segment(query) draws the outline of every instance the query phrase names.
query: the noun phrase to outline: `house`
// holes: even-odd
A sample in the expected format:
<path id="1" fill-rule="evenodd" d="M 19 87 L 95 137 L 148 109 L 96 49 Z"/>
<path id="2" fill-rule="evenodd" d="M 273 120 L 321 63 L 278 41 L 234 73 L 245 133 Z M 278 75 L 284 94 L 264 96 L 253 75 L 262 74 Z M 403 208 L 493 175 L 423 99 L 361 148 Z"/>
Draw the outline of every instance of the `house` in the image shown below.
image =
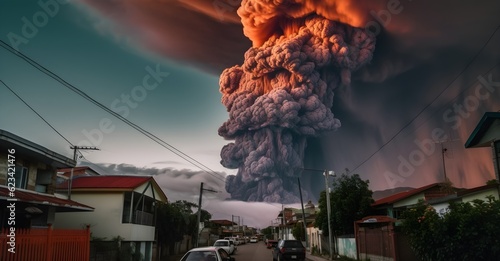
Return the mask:
<path id="1" fill-rule="evenodd" d="M 486 112 L 481 119 L 469 137 L 465 144 L 465 148 L 478 148 L 491 147 L 492 153 L 493 162 L 496 180 L 500 182 L 500 112 Z"/>
<path id="2" fill-rule="evenodd" d="M 237 227 L 237 223 L 232 221 L 223 219 L 224 220 L 209 220 L 211 226 L 213 231 L 218 234 L 220 238 L 228 237 L 232 237 L 234 232 L 238 232 L 234 229 L 236 225 Z"/>
<path id="3" fill-rule="evenodd" d="M 55 196 L 57 169 L 74 167 L 75 161 L 62 155 L 7 131 L 0 130 L 0 260 L 51 260 L 57 256 L 58 260 L 88 261 L 90 250 L 90 231 L 86 228 L 80 228 L 71 230 L 53 229 L 53 225 L 57 220 L 57 213 L 91 213 L 93 208 L 85 204 Z"/>
<path id="4" fill-rule="evenodd" d="M 310 200 L 304 207 L 304 216 L 303 218 L 302 208 L 293 208 L 287 207 L 280 211 L 277 217 L 281 224 L 278 225 L 279 229 L 279 233 L 278 238 L 289 239 L 295 239 L 292 232 L 294 228 L 298 225 L 302 226 L 305 219 L 307 229 L 308 228 L 314 229 L 314 223 L 316 216 L 316 209 L 314 205 Z M 318 231 L 310 231 L 314 233 Z"/>
<path id="5" fill-rule="evenodd" d="M 434 183 L 422 187 L 401 192 L 395 194 L 384 198 L 379 199 L 372 204 L 372 208 L 374 209 L 374 215 L 388 216 L 392 218 L 399 219 L 403 211 L 412 206 L 416 205 L 421 200 L 427 201 L 438 198 L 442 198 L 447 196 L 454 195 L 458 189 L 454 188 L 448 183 Z"/>
<path id="6" fill-rule="evenodd" d="M 98 238 L 104 240 L 111 240 L 119 238 L 121 246 L 132 250 L 135 254 L 140 253 L 142 260 L 151 260 L 153 244 L 155 240 L 155 207 L 161 202 L 167 203 L 168 199 L 153 177 L 147 176 L 101 175 L 80 175 L 58 185 L 64 192 L 68 186 L 67 182 L 71 181 L 71 190 L 70 195 L 72 199 L 94 207 L 94 213 L 58 213 L 55 226 L 59 228 L 76 228 L 89 225 L 93 238 Z"/>
<path id="7" fill-rule="evenodd" d="M 69 213 L 74 212 L 80 213 L 93 211 L 93 208 L 88 205 L 55 196 L 57 169 L 74 167 L 75 161 L 39 145 L 4 130 L 0 130 L 0 213 L 1 227 L 8 227 L 9 210 L 6 206 L 15 199 L 15 224 L 17 228 L 48 227 L 49 224 L 55 223 L 56 213 L 61 212 Z"/>

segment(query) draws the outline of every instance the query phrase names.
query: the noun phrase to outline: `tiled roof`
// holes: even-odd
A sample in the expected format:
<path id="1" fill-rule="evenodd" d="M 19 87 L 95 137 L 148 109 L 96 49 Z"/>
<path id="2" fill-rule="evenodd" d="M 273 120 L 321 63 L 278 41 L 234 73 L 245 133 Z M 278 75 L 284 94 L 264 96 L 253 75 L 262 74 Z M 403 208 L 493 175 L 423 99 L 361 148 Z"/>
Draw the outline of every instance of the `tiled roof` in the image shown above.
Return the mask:
<path id="1" fill-rule="evenodd" d="M 236 223 L 234 222 L 232 222 L 228 220 L 210 220 L 211 223 L 217 224 L 223 226 L 229 226 L 236 225 Z"/>
<path id="2" fill-rule="evenodd" d="M 81 176 L 77 177 L 72 180 L 72 189 L 133 189 L 154 178 L 147 176 L 134 176 L 112 175 L 109 176 Z M 58 185 L 58 188 L 67 188 L 68 186 L 67 181 L 63 183 Z"/>
<path id="3" fill-rule="evenodd" d="M 404 199 L 422 192 L 426 190 L 440 185 L 442 183 L 434 183 L 422 187 L 411 190 L 401 192 L 378 200 L 373 203 L 372 206 L 378 206 L 386 204 L 392 204 L 399 201 Z"/>
<path id="4" fill-rule="evenodd" d="M 485 185 L 478 187 L 473 188 L 464 190 L 457 192 L 458 196 L 463 196 L 479 192 L 485 191 L 489 189 L 497 189 L 499 188 L 499 184 L 488 184 L 490 185 Z"/>
<path id="5" fill-rule="evenodd" d="M 89 206 L 70 200 L 59 198 L 53 195 L 40 193 L 33 191 L 18 189 L 16 189 L 14 193 L 17 201 L 41 205 L 53 206 L 57 208 L 57 211 L 93 211 L 93 208 Z M 5 200 L 9 201 L 13 198 L 9 194 L 9 189 L 5 186 L 0 186 L 0 200 Z"/>

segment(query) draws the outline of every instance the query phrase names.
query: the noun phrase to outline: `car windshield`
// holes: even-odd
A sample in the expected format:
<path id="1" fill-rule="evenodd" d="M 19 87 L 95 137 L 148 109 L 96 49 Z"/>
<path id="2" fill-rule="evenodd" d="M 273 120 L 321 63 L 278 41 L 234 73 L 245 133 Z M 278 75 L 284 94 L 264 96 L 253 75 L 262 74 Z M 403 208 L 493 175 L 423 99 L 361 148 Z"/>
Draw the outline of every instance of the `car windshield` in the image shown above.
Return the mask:
<path id="1" fill-rule="evenodd" d="M 215 261 L 216 259 L 216 253 L 213 251 L 192 251 L 194 252 L 189 252 L 182 261 L 206 261 L 204 260 Z"/>
<path id="2" fill-rule="evenodd" d="M 228 246 L 228 242 L 226 241 L 219 241 L 215 242 L 214 246 Z"/>

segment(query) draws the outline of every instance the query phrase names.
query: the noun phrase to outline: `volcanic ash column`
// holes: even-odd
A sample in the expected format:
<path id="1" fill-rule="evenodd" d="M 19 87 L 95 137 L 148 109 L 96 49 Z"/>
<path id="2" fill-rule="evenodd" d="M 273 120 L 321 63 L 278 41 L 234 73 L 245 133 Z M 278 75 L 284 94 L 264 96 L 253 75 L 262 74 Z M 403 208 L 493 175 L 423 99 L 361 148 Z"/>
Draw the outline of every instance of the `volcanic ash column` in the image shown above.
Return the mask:
<path id="1" fill-rule="evenodd" d="M 260 5 L 251 1 L 243 1 L 238 13 L 242 19 L 245 33 L 253 42 L 254 46 L 246 52 L 243 65 L 225 69 L 220 76 L 220 91 L 222 95 L 222 102 L 227 108 L 230 118 L 219 129 L 219 135 L 234 142 L 223 147 L 221 151 L 221 164 L 228 168 L 238 169 L 237 175 L 228 177 L 226 181 L 226 189 L 234 199 L 246 201 L 258 201 L 288 203 L 299 202 L 299 193 L 297 185 L 297 176 L 303 166 L 303 158 L 307 138 L 340 128 L 341 123 L 334 116 L 331 110 L 333 103 L 334 90 L 342 84 L 349 85 L 351 72 L 371 60 L 375 45 L 375 39 L 360 28 L 356 28 L 343 23 L 330 20 L 311 12 L 305 14 L 294 9 L 293 15 L 285 13 L 282 6 L 291 6 L 294 1 L 273 1 L 282 3 L 272 6 L 268 3 Z"/>

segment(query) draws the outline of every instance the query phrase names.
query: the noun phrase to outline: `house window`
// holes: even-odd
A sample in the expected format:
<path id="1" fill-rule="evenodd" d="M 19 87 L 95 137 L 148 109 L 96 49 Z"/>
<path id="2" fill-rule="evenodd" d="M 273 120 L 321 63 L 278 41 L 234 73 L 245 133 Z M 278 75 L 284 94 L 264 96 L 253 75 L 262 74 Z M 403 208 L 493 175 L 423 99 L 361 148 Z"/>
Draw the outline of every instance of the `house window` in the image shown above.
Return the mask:
<path id="1" fill-rule="evenodd" d="M 132 197 L 133 193 L 131 192 L 125 192 L 124 195 L 123 213 L 122 218 L 122 223 L 131 223 L 131 218 L 132 201 Z"/>
<path id="2" fill-rule="evenodd" d="M 139 224 L 143 225 L 154 226 L 154 199 L 148 196 L 135 192 L 124 192 L 124 199 L 122 219 L 122 223 L 128 223 Z"/>
<path id="3" fill-rule="evenodd" d="M 17 188 L 26 189 L 28 184 L 28 176 L 29 178 L 28 172 L 28 168 L 22 166 L 16 165 L 15 168 L 15 176 L 14 174 L 15 182 L 15 187 Z"/>

